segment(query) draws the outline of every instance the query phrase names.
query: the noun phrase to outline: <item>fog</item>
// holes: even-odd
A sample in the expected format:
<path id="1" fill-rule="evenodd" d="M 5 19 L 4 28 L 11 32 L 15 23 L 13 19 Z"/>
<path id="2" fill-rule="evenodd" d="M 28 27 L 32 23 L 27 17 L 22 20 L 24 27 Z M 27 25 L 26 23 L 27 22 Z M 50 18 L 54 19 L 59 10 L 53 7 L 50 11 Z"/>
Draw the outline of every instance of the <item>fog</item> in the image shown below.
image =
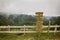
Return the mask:
<path id="1" fill-rule="evenodd" d="M 60 16 L 60 0 L 0 0 L 0 12 L 4 12 L 8 14 L 24 14 L 35 15 L 35 12 L 42 12 L 40 11 L 44 12 L 45 17 L 46 16 Z"/>

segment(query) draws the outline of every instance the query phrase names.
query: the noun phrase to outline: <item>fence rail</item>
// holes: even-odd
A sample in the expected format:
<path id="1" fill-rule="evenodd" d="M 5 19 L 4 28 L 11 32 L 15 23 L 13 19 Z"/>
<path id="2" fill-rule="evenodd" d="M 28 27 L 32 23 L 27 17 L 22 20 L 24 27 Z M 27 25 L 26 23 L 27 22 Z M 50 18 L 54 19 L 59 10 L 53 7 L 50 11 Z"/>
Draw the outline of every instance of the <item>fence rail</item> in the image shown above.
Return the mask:
<path id="1" fill-rule="evenodd" d="M 0 28 L 35 28 L 37 26 L 0 26 Z M 49 27 L 60 27 L 60 25 L 57 26 L 55 25 Z M 49 26 L 44 26 L 41 28 L 45 28 Z"/>
<path id="2" fill-rule="evenodd" d="M 37 33 L 37 31 L 0 31 L 0 33 Z M 56 32 L 60 32 L 60 31 L 49 31 L 50 34 L 51 33 Z M 48 31 L 42 31 L 42 33 L 47 33 Z"/>

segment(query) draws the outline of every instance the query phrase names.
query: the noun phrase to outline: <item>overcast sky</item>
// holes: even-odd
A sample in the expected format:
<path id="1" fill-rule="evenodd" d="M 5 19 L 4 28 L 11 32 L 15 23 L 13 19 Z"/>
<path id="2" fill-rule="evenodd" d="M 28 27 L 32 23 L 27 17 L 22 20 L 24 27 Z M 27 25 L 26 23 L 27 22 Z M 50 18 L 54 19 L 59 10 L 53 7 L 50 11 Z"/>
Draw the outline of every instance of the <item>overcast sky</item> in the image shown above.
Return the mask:
<path id="1" fill-rule="evenodd" d="M 44 12 L 44 15 L 47 16 L 60 16 L 60 0 L 0 0 L 0 12 L 8 12 L 8 14 L 12 13 L 19 14 L 17 13 L 21 14 L 19 13 L 28 14 L 34 15 L 36 11 L 37 12 L 41 12 L 40 11 Z"/>

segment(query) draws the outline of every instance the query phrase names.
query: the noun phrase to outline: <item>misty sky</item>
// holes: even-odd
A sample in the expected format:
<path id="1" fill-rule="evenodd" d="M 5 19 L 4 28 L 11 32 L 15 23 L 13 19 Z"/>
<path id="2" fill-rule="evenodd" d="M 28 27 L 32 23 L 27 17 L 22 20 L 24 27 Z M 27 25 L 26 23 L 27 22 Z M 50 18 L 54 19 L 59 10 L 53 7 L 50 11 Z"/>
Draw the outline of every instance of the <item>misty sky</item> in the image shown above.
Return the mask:
<path id="1" fill-rule="evenodd" d="M 35 12 L 39 12 L 40 11 L 44 12 L 44 15 L 47 16 L 60 16 L 60 0 L 0 0 L 0 12 L 8 12 L 8 14 L 12 13 L 19 14 L 17 13 L 21 14 L 19 13 L 26 14 L 31 14 L 32 15 L 33 14 L 34 16 Z"/>

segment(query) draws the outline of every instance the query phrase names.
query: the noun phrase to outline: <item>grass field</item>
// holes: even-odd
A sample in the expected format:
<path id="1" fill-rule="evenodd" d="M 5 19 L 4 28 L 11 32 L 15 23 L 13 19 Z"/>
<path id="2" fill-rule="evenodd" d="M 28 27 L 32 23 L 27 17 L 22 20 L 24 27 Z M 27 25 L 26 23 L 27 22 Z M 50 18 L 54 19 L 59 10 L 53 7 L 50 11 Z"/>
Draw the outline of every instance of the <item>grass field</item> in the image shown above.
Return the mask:
<path id="1" fill-rule="evenodd" d="M 60 40 L 60 33 L 56 33 L 56 35 L 52 34 L 54 33 L 49 33 L 49 36 L 48 33 L 42 33 L 39 37 L 38 33 L 25 34 L 21 34 L 23 33 L 19 34 L 0 34 L 0 40 L 46 40 L 50 39 L 51 40 L 55 38 L 55 39 Z"/>

